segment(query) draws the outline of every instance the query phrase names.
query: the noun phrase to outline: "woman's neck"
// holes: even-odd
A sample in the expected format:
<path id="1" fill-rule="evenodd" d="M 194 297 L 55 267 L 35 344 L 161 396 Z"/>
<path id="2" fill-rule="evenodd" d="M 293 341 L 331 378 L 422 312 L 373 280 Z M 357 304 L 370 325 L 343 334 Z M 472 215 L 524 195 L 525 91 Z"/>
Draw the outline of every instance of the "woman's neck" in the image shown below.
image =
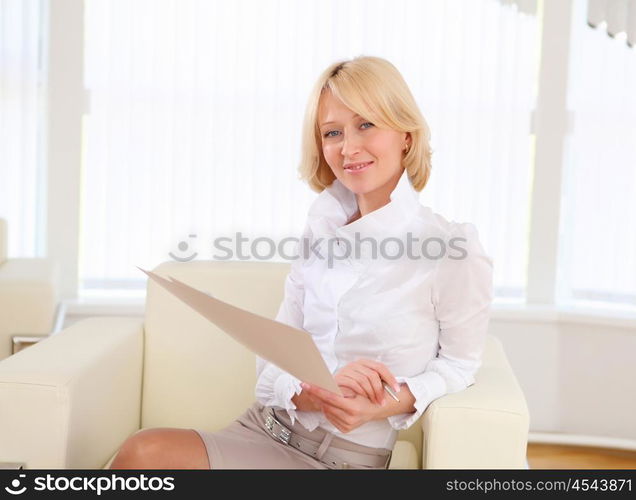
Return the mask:
<path id="1" fill-rule="evenodd" d="M 368 214 L 386 205 L 390 202 L 390 195 L 396 187 L 399 181 L 403 171 L 404 170 L 398 172 L 395 176 L 382 186 L 368 193 L 360 194 L 356 194 L 356 199 L 358 207 L 358 211 L 351 222 Z"/>

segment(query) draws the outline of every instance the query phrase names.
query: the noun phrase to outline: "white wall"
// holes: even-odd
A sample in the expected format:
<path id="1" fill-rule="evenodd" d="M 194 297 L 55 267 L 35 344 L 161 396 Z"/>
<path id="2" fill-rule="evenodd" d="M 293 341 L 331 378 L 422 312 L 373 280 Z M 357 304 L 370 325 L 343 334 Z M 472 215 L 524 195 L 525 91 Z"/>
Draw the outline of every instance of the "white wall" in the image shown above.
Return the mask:
<path id="1" fill-rule="evenodd" d="M 491 333 L 503 341 L 504 347 L 526 397 L 531 416 L 530 431 L 537 434 L 531 441 L 544 441 L 543 433 L 557 433 L 567 435 L 573 439 L 554 438 L 554 442 L 573 442 L 622 447 L 636 449 L 636 318 L 630 319 L 607 318 L 576 314 L 552 312 L 548 309 L 533 311 L 519 310 L 494 310 L 491 322 Z"/>

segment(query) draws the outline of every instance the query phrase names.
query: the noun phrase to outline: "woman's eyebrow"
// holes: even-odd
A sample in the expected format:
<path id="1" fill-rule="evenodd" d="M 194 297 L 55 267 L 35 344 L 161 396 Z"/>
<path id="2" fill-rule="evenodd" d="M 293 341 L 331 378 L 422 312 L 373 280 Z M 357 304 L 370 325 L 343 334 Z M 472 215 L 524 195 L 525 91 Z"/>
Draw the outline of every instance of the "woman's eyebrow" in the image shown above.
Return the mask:
<path id="1" fill-rule="evenodd" d="M 328 121 L 323 123 L 319 126 L 323 127 L 322 126 L 334 123 L 337 123 L 334 121 Z M 354 118 L 363 118 L 358 114 L 356 113 L 352 116 L 354 116 Z"/>

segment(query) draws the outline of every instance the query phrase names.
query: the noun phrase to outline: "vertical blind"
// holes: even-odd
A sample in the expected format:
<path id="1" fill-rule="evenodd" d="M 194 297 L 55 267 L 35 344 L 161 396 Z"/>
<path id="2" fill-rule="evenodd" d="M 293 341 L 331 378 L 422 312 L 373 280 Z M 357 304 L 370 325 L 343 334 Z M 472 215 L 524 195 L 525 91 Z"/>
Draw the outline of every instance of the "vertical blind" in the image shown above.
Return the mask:
<path id="1" fill-rule="evenodd" d="M 434 58 L 418 73 L 419 101 L 425 103 L 424 112 L 430 118 L 434 149 L 432 183 L 422 194 L 422 202 L 451 220 L 474 222 L 487 253 L 493 257 L 495 292 L 498 298 L 525 299 L 525 294 L 534 136 L 531 132 L 531 115 L 535 106 L 540 34 L 537 17 L 525 13 L 516 6 L 503 7 L 495 2 L 481 2 L 444 2 L 445 9 L 437 13 L 425 13 L 431 24 L 422 28 L 422 47 L 426 47 L 422 61 Z M 439 14 L 446 21 L 436 29 L 432 26 Z"/>
<path id="2" fill-rule="evenodd" d="M 42 220 L 44 201 L 42 197 L 44 165 L 42 161 L 44 120 L 44 89 L 42 77 L 42 19 L 44 10 L 41 0 L 0 0 L 0 217 L 8 220 L 8 255 L 15 257 L 32 257 L 43 255 Z"/>
<path id="3" fill-rule="evenodd" d="M 587 0 L 587 22 L 592 27 L 601 29 L 599 25 L 604 24 L 604 28 L 609 36 L 618 38 L 617 35 L 622 34 L 628 46 L 633 47 L 636 45 L 636 0 Z"/>
<path id="4" fill-rule="evenodd" d="M 304 2 L 289 0 L 234 1 L 154 0 L 87 0 L 85 14 L 85 84 L 90 94 L 90 112 L 85 118 L 80 275 L 83 289 L 142 289 L 145 281 L 135 265 L 151 267 L 177 256 L 210 259 L 221 254 L 213 248 L 213 239 L 221 236 L 268 237 L 276 240 L 301 234 L 308 208 L 316 194 L 297 179 L 302 119 L 309 91 L 320 72 L 333 61 L 362 54 L 387 58 L 402 72 L 432 130 L 433 174 L 420 200 L 450 220 L 474 222 L 486 249 L 495 261 L 495 286 L 497 295 L 521 298 L 524 294 L 532 150 L 530 117 L 534 104 L 539 32 L 536 16 L 497 1 L 399 0 L 390 3 L 376 0 Z"/>
<path id="5" fill-rule="evenodd" d="M 636 306 L 636 94 L 636 51 L 630 48 L 621 40 L 608 37 L 601 29 L 592 29 L 586 25 L 586 7 L 577 1 L 574 14 L 571 63 L 569 81 L 568 106 L 572 114 L 572 129 L 567 142 L 566 176 L 564 186 L 560 260 L 560 296 L 563 303 L 579 303 L 589 306 L 619 304 Z"/>

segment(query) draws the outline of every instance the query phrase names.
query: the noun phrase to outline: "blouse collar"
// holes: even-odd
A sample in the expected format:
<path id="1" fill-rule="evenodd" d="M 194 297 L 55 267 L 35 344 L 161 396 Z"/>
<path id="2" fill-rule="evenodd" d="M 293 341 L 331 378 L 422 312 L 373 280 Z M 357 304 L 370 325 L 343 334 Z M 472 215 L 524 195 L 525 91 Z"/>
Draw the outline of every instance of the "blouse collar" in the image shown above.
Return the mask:
<path id="1" fill-rule="evenodd" d="M 345 186 L 336 178 L 329 186 L 320 193 L 310 208 L 308 213 L 310 226 L 314 237 L 341 237 L 352 241 L 357 233 L 361 237 L 369 236 L 382 237 L 402 234 L 405 226 L 417 212 L 420 207 L 419 194 L 413 187 L 406 171 L 404 169 L 396 186 L 390 194 L 390 199 L 389 203 L 348 224 L 345 223 L 358 211 L 357 201 L 354 193 Z"/>

